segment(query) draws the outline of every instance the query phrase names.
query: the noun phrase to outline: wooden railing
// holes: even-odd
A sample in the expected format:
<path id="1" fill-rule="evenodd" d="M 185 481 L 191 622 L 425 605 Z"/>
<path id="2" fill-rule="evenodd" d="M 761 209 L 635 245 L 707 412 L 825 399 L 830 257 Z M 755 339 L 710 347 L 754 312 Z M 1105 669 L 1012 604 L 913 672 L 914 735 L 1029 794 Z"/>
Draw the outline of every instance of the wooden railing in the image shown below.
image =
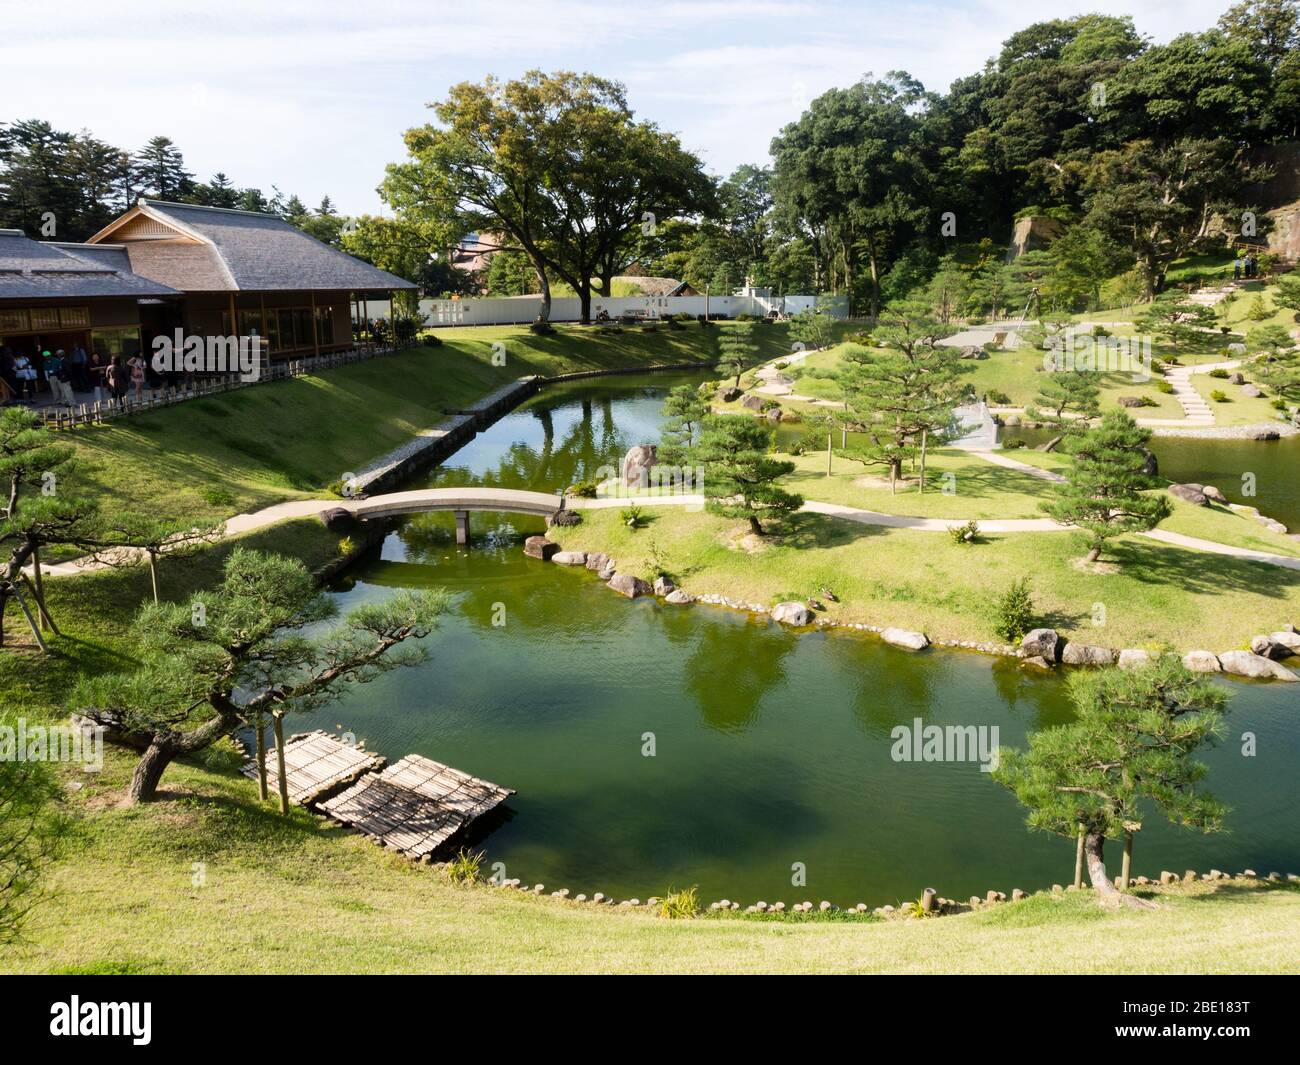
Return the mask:
<path id="1" fill-rule="evenodd" d="M 110 398 L 62 406 L 49 406 L 34 408 L 47 428 L 70 429 L 80 425 L 102 424 L 114 419 L 146 412 L 189 400 L 230 392 L 268 382 L 304 376 L 378 357 L 395 354 L 415 345 L 411 343 L 366 343 L 343 351 L 266 362 L 256 379 L 245 381 L 238 374 L 208 375 L 183 385 L 149 390 L 147 397 L 137 401 L 132 395 L 118 400 Z"/>

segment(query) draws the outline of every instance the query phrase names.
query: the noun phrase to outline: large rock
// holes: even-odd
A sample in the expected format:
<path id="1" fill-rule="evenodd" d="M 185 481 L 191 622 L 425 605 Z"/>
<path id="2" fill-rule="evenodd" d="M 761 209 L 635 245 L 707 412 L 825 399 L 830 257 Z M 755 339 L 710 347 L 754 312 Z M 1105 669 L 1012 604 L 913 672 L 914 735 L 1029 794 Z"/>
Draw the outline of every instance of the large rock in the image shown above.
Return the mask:
<path id="1" fill-rule="evenodd" d="M 1212 485 L 1206 485 L 1202 487 L 1202 492 L 1207 500 L 1223 505 L 1227 504 L 1228 500 L 1221 490 Z"/>
<path id="2" fill-rule="evenodd" d="M 349 533 L 357 527 L 358 521 L 351 511 L 342 507 L 332 507 L 323 510 L 318 514 L 318 518 L 324 527 L 331 532 L 345 534 Z"/>
<path id="3" fill-rule="evenodd" d="M 1280 431 L 1270 428 L 1260 428 L 1250 433 L 1246 438 L 1257 441 L 1270 441 L 1280 439 Z"/>
<path id="4" fill-rule="evenodd" d="M 1031 631 L 1024 636 L 1021 642 L 1021 649 L 1025 657 L 1040 657 L 1051 663 L 1058 661 L 1061 641 L 1059 634 L 1053 628 L 1038 628 Z"/>
<path id="5" fill-rule="evenodd" d="M 1128 396 L 1119 396 L 1116 401 L 1120 407 L 1129 408 L 1138 408 L 1146 406 L 1142 397 Z"/>
<path id="6" fill-rule="evenodd" d="M 1112 649 L 1099 646 L 1067 642 L 1061 654 L 1061 659 L 1065 664 L 1083 666 L 1108 666 L 1114 663 L 1117 654 Z"/>
<path id="7" fill-rule="evenodd" d="M 1168 489 L 1171 494 L 1180 499 L 1198 506 L 1206 506 L 1207 498 L 1202 485 L 1190 484 L 1173 484 Z"/>
<path id="8" fill-rule="evenodd" d="M 1243 396 L 1254 398 L 1260 398 L 1264 393 L 1257 386 L 1248 383 L 1242 386 L 1241 391 Z"/>
<path id="9" fill-rule="evenodd" d="M 1152 660 L 1149 652 L 1141 649 L 1125 649 L 1120 651 L 1117 662 L 1120 669 L 1134 669 L 1141 668 L 1149 664 Z"/>
<path id="10" fill-rule="evenodd" d="M 1219 654 L 1219 658 L 1223 671 L 1230 674 L 1252 678 L 1267 678 L 1288 681 L 1296 681 L 1300 680 L 1295 673 L 1278 663 L 1249 651 L 1233 650 Z"/>
<path id="11" fill-rule="evenodd" d="M 652 595 L 653 589 L 649 583 L 631 574 L 616 573 L 609 579 L 609 587 L 628 598 L 633 599 L 640 596 Z"/>
<path id="12" fill-rule="evenodd" d="M 526 538 L 524 545 L 524 552 L 526 556 L 543 560 L 550 560 L 560 549 L 558 544 L 543 536 L 536 535 Z"/>
<path id="13" fill-rule="evenodd" d="M 587 561 L 587 556 L 585 552 L 579 551 L 561 550 L 554 553 L 551 557 L 551 561 L 560 565 L 585 566 Z"/>
<path id="14" fill-rule="evenodd" d="M 675 589 L 666 595 L 664 601 L 669 604 L 678 605 L 684 605 L 693 602 L 693 597 L 681 589 Z"/>
<path id="15" fill-rule="evenodd" d="M 788 601 L 777 604 L 771 611 L 771 617 L 778 622 L 794 626 L 804 626 L 810 624 L 812 620 L 812 614 L 806 604 L 795 601 Z"/>
<path id="16" fill-rule="evenodd" d="M 740 398 L 743 394 L 742 390 L 733 385 L 729 385 L 720 390 L 718 397 L 721 402 L 726 403 L 730 403 L 735 401 Z"/>
<path id="17" fill-rule="evenodd" d="M 1190 671 L 1200 673 L 1217 673 L 1222 671 L 1218 656 L 1210 652 L 1202 650 L 1196 650 L 1186 653 L 1182 658 L 1182 665 Z"/>
<path id="18" fill-rule="evenodd" d="M 638 444 L 629 449 L 622 462 L 621 469 L 622 482 L 624 486 L 645 488 L 649 486 L 649 469 L 657 463 L 657 446 L 653 444 Z"/>
<path id="19" fill-rule="evenodd" d="M 587 569 L 597 572 L 605 568 L 609 561 L 609 556 L 603 552 L 587 552 L 585 564 Z"/>
<path id="20" fill-rule="evenodd" d="M 1144 463 L 1143 470 L 1146 475 L 1152 477 L 1158 476 L 1159 470 L 1159 466 L 1157 456 L 1150 449 L 1143 448 Z"/>
<path id="21" fill-rule="evenodd" d="M 766 397 L 752 393 L 744 396 L 741 402 L 742 407 L 755 412 L 759 411 L 767 400 Z"/>
<path id="22" fill-rule="evenodd" d="M 654 594 L 661 597 L 666 597 L 676 589 L 675 582 L 670 578 L 660 574 L 655 580 L 653 584 Z"/>
<path id="23" fill-rule="evenodd" d="M 564 508 L 551 515 L 547 520 L 548 526 L 560 526 L 562 527 L 575 526 L 582 523 L 582 515 L 577 511 L 570 509 Z"/>
<path id="24" fill-rule="evenodd" d="M 922 632 L 893 627 L 884 629 L 880 634 L 882 640 L 893 646 L 915 651 L 925 649 L 930 643 L 928 636 Z"/>
<path id="25" fill-rule="evenodd" d="M 1300 633 L 1290 630 L 1274 632 L 1270 634 L 1270 638 L 1274 643 L 1287 649 L 1290 653 L 1300 655 Z"/>
<path id="26" fill-rule="evenodd" d="M 1240 372 L 1232 372 L 1227 379 L 1230 384 L 1238 385 L 1242 385 L 1246 383 L 1245 375 Z"/>
<path id="27" fill-rule="evenodd" d="M 1273 635 L 1261 635 L 1254 636 L 1250 642 L 1250 649 L 1254 654 L 1275 660 L 1283 659 L 1291 656 L 1296 653 L 1294 648 L 1287 642 L 1274 639 Z M 1288 637 L 1291 634 L 1276 634 Z"/>

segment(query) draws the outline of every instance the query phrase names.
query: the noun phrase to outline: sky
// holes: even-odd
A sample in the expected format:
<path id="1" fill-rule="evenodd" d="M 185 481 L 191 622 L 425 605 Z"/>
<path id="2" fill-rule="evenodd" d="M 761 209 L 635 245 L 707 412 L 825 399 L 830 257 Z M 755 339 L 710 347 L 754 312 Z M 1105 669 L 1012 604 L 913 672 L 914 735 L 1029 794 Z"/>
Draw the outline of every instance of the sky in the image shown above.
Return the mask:
<path id="1" fill-rule="evenodd" d="M 636 114 L 676 133 L 713 173 L 725 174 L 745 162 L 767 163 L 770 139 L 821 91 L 902 68 L 936 91 L 981 68 L 1010 34 L 1033 22 L 1091 11 L 1132 15 L 1139 31 L 1157 42 L 1211 26 L 1232 0 L 1062 0 L 963 2 L 805 2 L 801 0 L 667 0 L 649 5 L 567 0 L 389 0 L 371 4 L 333 0 L 117 0 L 0 0 L 0 121 L 40 117 L 67 131 L 87 129 L 102 139 L 133 150 L 158 133 L 174 139 L 200 181 L 221 169 L 235 184 L 296 193 L 312 207 L 327 193 L 344 214 L 385 213 L 376 191 L 385 164 L 403 157 L 402 132 L 433 118 L 425 106 L 460 81 L 513 77 L 531 69 L 588 71 L 624 82 Z"/>

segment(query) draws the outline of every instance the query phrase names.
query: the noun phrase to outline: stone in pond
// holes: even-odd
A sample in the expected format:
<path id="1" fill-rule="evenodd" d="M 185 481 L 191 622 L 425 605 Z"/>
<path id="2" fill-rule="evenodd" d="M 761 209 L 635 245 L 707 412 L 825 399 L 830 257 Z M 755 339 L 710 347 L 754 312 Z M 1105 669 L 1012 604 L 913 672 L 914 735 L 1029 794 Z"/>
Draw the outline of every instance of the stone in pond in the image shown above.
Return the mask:
<path id="1" fill-rule="evenodd" d="M 652 594 L 652 587 L 645 581 L 631 574 L 615 573 L 609 581 L 609 587 L 629 599 Z"/>
<path id="2" fill-rule="evenodd" d="M 787 601 L 779 604 L 772 609 L 771 616 L 777 622 L 794 626 L 804 626 L 810 624 L 812 619 L 812 613 L 805 604 L 794 601 Z"/>
<path id="3" fill-rule="evenodd" d="M 582 551 L 561 550 L 554 553 L 551 557 L 551 561 L 560 565 L 585 566 L 587 560 L 586 553 Z"/>
<path id="4" fill-rule="evenodd" d="M 555 553 L 559 551 L 559 545 L 543 536 L 536 535 L 526 538 L 524 545 L 524 552 L 526 556 L 543 560 L 550 560 Z"/>
<path id="5" fill-rule="evenodd" d="M 680 589 L 676 589 L 668 593 L 665 599 L 666 603 L 674 605 L 683 605 L 691 603 L 694 600 L 692 596 Z"/>
<path id="6" fill-rule="evenodd" d="M 1300 679 L 1295 673 L 1278 663 L 1249 651 L 1239 650 L 1231 650 L 1218 655 L 1224 672 L 1239 676 L 1262 679 L 1266 678 L 1293 682 Z"/>
<path id="7" fill-rule="evenodd" d="M 925 649 L 930 643 L 928 636 L 922 632 L 892 627 L 883 629 L 880 635 L 883 640 L 893 646 L 915 651 Z"/>
<path id="8" fill-rule="evenodd" d="M 672 579 L 663 575 L 659 575 L 654 582 L 654 594 L 658 596 L 665 597 L 675 590 L 676 586 Z"/>
<path id="9" fill-rule="evenodd" d="M 1135 669 L 1144 667 L 1151 662 L 1151 654 L 1145 650 L 1139 649 L 1124 649 L 1119 653 L 1117 665 L 1122 669 Z"/>
<path id="10" fill-rule="evenodd" d="M 1050 663 L 1055 663 L 1058 659 L 1061 640 L 1057 631 L 1051 628 L 1039 628 L 1030 631 L 1022 638 L 1021 648 L 1027 657 L 1041 657 Z"/>
<path id="11" fill-rule="evenodd" d="M 1062 652 L 1062 661 L 1067 664 L 1082 666 L 1108 666 L 1114 663 L 1116 655 L 1112 649 L 1099 646 L 1068 642 Z"/>
<path id="12" fill-rule="evenodd" d="M 1221 672 L 1221 666 L 1217 655 L 1203 650 L 1194 650 L 1185 654 L 1182 659 L 1183 666 L 1190 671 L 1200 673 L 1216 673 Z"/>

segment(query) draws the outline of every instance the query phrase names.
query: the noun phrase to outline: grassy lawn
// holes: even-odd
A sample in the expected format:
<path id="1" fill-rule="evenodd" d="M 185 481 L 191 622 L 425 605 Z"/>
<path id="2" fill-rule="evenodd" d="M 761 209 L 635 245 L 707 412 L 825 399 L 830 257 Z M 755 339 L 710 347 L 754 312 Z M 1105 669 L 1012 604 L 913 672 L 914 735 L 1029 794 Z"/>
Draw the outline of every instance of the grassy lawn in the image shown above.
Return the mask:
<path id="1" fill-rule="evenodd" d="M 587 513 L 579 526 L 552 531 L 569 548 L 606 551 L 619 561 L 619 568 L 649 577 L 651 552 L 657 549 L 686 592 L 719 593 L 745 601 L 771 603 L 817 595 L 822 587 L 832 588 L 841 602 L 827 605 L 828 619 L 915 628 L 947 640 L 994 640 L 991 605 L 1017 577 L 1031 575 L 1038 618 L 1077 640 L 1116 648 L 1131 647 L 1225 650 L 1242 646 L 1260 631 L 1272 631 L 1300 615 L 1300 572 L 1175 547 L 1132 535 L 1114 542 L 1102 559 L 1113 563 L 1097 573 L 1075 564 L 1083 552 L 1075 533 L 1057 532 L 990 535 L 977 545 L 956 546 L 942 533 L 877 528 L 810 514 L 794 516 L 789 528 L 751 552 L 735 546 L 744 526 L 707 514 L 658 507 L 650 512 L 648 527 L 629 530 L 612 511 Z M 1104 628 L 1091 623 L 1096 603 L 1107 607 Z"/>
<path id="2" fill-rule="evenodd" d="M 1271 398 L 1246 396 L 1243 392 L 1244 386 L 1231 383 L 1227 380 L 1214 378 L 1205 373 L 1191 375 L 1191 384 L 1211 406 L 1217 425 L 1223 426 L 1267 424 L 1278 420 L 1279 412 L 1272 406 Z M 1227 397 L 1226 401 L 1215 401 L 1211 394 L 1217 390 Z"/>
<path id="3" fill-rule="evenodd" d="M 465 405 L 509 381 L 531 374 L 551 375 L 586 370 L 716 360 L 718 335 L 733 326 L 723 323 L 707 330 L 695 325 L 649 332 L 631 328 L 615 335 L 577 326 L 559 326 L 554 336 L 537 337 L 523 327 L 473 327 L 438 331 L 443 344 L 335 369 L 320 375 L 264 384 L 229 394 L 202 399 L 67 434 L 85 461 L 79 477 L 108 507 L 157 511 L 162 500 L 168 517 L 217 520 L 287 499 L 319 494 L 323 487 L 443 420 L 446 411 Z M 757 326 L 754 333 L 766 358 L 788 350 L 785 324 Z M 505 345 L 505 366 L 493 366 L 494 344 Z"/>
<path id="4" fill-rule="evenodd" d="M 797 472 L 783 480 L 783 485 L 808 499 L 829 502 L 875 511 L 921 517 L 977 519 L 1043 517 L 1038 503 L 1050 496 L 1050 483 L 1026 473 L 1001 467 L 959 449 L 935 449 L 927 455 L 926 492 L 920 493 L 915 486 L 902 487 L 893 495 L 886 484 L 877 484 L 885 474 L 881 467 L 868 467 L 845 458 L 834 457 L 832 477 L 826 475 L 826 453 L 809 453 L 792 458 Z M 905 473 L 912 478 L 916 474 L 908 468 Z"/>
<path id="5" fill-rule="evenodd" d="M 115 803 L 130 770 L 129 758 L 111 751 L 103 772 L 69 797 L 80 817 L 77 842 L 50 875 L 54 895 L 33 914 L 23 942 L 0 953 L 0 968 L 11 973 L 603 972 L 1114 972 L 1117 954 L 1096 949 L 1100 937 L 1153 972 L 1300 972 L 1300 891 L 1296 886 L 1237 881 L 1181 884 L 1151 892 L 1158 910 L 1110 913 L 1097 906 L 1091 892 L 1039 895 L 986 912 L 922 921 L 812 916 L 804 918 L 713 917 L 673 922 L 648 913 L 544 898 L 480 885 L 453 886 L 435 869 L 415 865 L 298 809 L 286 820 L 257 803 L 253 784 L 223 766 L 174 765 L 167 773 L 168 801 L 126 810 Z M 643 899 L 668 886 L 647 884 Z M 863 899 L 871 907 L 899 900 Z"/>

